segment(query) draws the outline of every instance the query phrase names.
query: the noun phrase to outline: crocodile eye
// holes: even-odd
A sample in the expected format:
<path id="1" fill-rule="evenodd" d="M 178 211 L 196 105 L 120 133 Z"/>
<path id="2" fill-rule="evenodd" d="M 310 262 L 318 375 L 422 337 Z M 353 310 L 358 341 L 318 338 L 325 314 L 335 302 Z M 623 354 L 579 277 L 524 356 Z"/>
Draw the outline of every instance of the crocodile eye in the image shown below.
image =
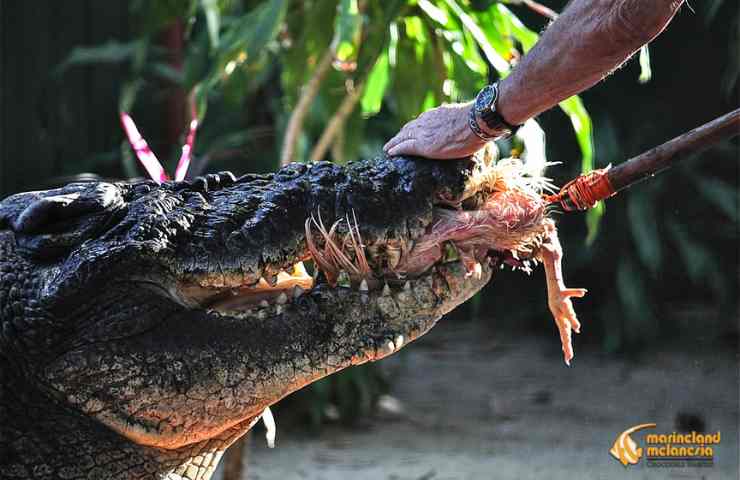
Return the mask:
<path id="1" fill-rule="evenodd" d="M 23 250 L 35 256 L 48 257 L 56 256 L 81 243 L 107 224 L 106 219 L 126 205 L 120 189 L 116 184 L 98 182 L 71 184 L 59 189 L 24 193 L 12 196 L 0 203 L 0 229 L 7 225 L 15 234 L 18 246 Z"/>

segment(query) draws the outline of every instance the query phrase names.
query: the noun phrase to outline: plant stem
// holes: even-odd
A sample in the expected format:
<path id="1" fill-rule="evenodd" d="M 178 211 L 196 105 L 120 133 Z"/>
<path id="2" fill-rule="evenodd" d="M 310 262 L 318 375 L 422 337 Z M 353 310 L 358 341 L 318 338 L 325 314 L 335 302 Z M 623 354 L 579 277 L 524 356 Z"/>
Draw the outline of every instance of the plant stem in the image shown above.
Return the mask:
<path id="1" fill-rule="evenodd" d="M 347 118 L 353 111 L 361 97 L 364 86 L 364 81 L 347 93 L 341 103 L 325 128 L 319 140 L 312 151 L 310 157 L 310 161 L 315 162 L 319 161 L 324 158 L 334 139 L 337 134 L 341 129 Z"/>
<path id="2" fill-rule="evenodd" d="M 313 101 L 318 93 L 322 82 L 329 71 L 334 57 L 334 49 L 331 45 L 326 50 L 316 67 L 315 71 L 309 81 L 302 89 L 300 97 L 290 117 L 286 131 L 281 152 L 281 165 L 286 165 L 294 160 L 295 153 L 295 149 L 298 139 L 302 132 L 305 118 Z"/>

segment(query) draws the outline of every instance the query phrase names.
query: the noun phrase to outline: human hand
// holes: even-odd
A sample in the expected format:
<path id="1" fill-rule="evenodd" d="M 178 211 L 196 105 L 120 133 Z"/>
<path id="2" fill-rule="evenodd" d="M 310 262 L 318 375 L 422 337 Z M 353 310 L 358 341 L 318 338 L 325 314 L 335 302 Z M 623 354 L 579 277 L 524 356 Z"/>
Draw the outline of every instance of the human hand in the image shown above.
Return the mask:
<path id="1" fill-rule="evenodd" d="M 458 158 L 469 156 L 481 149 L 486 143 L 471 130 L 468 124 L 468 116 L 473 103 L 444 105 L 427 111 L 405 125 L 396 136 L 386 143 L 383 149 L 389 156 L 402 155 L 416 155 L 429 158 L 443 159 Z"/>

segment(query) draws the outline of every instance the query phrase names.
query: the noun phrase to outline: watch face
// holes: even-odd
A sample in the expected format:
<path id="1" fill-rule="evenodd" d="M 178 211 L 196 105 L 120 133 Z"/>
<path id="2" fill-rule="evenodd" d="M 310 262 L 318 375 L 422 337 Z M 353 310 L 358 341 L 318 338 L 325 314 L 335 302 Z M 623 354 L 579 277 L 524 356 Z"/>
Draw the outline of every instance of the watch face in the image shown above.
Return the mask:
<path id="1" fill-rule="evenodd" d="M 488 85 L 479 93 L 476 99 L 475 103 L 475 107 L 478 112 L 490 109 L 491 104 L 495 98 L 495 92 L 494 88 L 490 85 Z"/>

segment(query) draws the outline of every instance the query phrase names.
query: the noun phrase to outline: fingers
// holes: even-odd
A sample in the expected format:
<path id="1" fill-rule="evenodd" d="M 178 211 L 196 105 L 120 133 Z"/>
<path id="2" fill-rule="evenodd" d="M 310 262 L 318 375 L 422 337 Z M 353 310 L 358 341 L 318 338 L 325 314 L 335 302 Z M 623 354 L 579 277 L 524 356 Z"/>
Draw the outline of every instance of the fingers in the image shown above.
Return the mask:
<path id="1" fill-rule="evenodd" d="M 569 288 L 562 290 L 561 293 L 564 297 L 572 297 L 581 298 L 585 296 L 587 292 L 587 289 L 581 288 Z"/>
<path id="2" fill-rule="evenodd" d="M 562 318 L 557 322 L 558 326 L 562 348 L 564 355 L 564 361 L 566 365 L 570 366 L 570 362 L 574 356 L 572 345 L 571 336 L 571 330 L 570 325 L 567 320 Z"/>
<path id="3" fill-rule="evenodd" d="M 418 147 L 418 142 L 413 138 L 402 141 L 391 148 L 385 151 L 389 156 L 406 155 L 417 155 L 422 156 L 424 155 L 424 151 Z"/>
<path id="4" fill-rule="evenodd" d="M 392 155 L 390 152 L 391 149 L 399 144 L 412 138 L 412 132 L 410 127 L 409 129 L 410 124 L 406 124 L 399 132 L 384 145 L 383 150 L 390 155 Z"/>

